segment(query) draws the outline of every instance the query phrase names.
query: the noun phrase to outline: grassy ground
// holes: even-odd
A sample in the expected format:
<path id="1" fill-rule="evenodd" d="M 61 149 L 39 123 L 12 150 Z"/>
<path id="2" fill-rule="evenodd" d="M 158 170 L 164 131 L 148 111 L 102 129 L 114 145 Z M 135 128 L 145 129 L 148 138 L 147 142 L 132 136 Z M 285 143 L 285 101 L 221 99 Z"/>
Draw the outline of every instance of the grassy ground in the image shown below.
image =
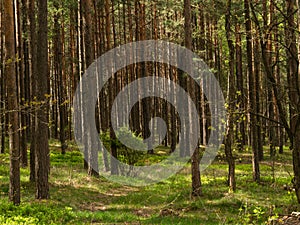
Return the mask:
<path id="1" fill-rule="evenodd" d="M 261 173 L 262 181 L 259 185 L 251 181 L 252 175 L 251 155 L 246 153 L 239 153 L 236 161 L 237 189 L 236 193 L 228 193 L 226 182 L 227 166 L 221 153 L 214 163 L 202 173 L 203 197 L 194 198 L 190 196 L 191 186 L 190 165 L 186 166 L 180 173 L 163 182 L 151 186 L 138 188 L 112 183 L 103 178 L 94 178 L 86 175 L 86 171 L 82 169 L 82 158 L 81 153 L 77 151 L 75 146 L 71 144 L 69 150 L 66 155 L 61 155 L 59 151 L 59 144 L 51 141 L 51 167 L 50 184 L 51 199 L 46 201 L 38 201 L 34 199 L 34 185 L 28 182 L 29 178 L 29 169 L 25 168 L 21 170 L 22 192 L 22 203 L 18 208 L 8 202 L 9 164 L 9 154 L 0 155 L 0 224 L 136 224 L 266 224 L 271 217 L 299 210 L 294 193 L 284 189 L 284 185 L 291 185 L 292 168 L 291 163 L 291 153 L 285 148 L 285 155 L 277 155 L 274 164 L 266 154 L 266 159 L 261 164 Z M 160 160 L 160 156 L 156 155 L 147 160 L 153 161 Z"/>

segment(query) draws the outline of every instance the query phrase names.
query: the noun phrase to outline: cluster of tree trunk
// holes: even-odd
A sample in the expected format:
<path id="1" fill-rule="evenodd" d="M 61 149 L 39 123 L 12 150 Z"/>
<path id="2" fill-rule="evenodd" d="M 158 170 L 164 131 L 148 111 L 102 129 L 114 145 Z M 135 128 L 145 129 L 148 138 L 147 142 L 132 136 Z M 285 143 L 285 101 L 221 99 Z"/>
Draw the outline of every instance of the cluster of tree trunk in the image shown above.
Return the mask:
<path id="1" fill-rule="evenodd" d="M 49 198 L 49 186 L 48 182 L 50 165 L 48 138 L 60 139 L 62 155 L 67 152 L 67 139 L 73 139 L 72 118 L 73 97 L 80 79 L 95 59 L 107 51 L 122 44 L 149 39 L 163 39 L 180 44 L 197 53 L 208 64 L 217 78 L 227 98 L 228 116 L 226 123 L 227 127 L 224 141 L 226 158 L 229 166 L 228 175 L 228 185 L 233 192 L 236 188 L 234 150 L 245 151 L 249 148 L 252 152 L 253 181 L 260 182 L 260 161 L 264 159 L 263 145 L 268 145 L 270 150 L 270 158 L 283 151 L 284 144 L 288 144 L 293 152 L 294 184 L 298 200 L 300 204 L 300 106 L 299 69 L 300 36 L 297 32 L 300 23 L 299 0 L 287 0 L 282 2 L 264 0 L 259 2 L 226 0 L 217 1 L 211 0 L 206 5 L 200 1 L 186 0 L 182 3 L 174 1 L 163 2 L 134 0 L 130 1 L 60 0 L 5 0 L 0 3 L 0 153 L 5 153 L 5 141 L 9 136 L 11 164 L 10 198 L 16 204 L 20 204 L 20 166 L 30 166 L 30 180 L 36 183 L 36 199 Z M 181 85 L 189 94 L 196 105 L 199 115 L 200 133 L 199 146 L 206 146 L 211 131 L 209 103 L 200 87 L 188 76 L 173 66 L 156 63 L 144 62 L 130 65 L 114 74 L 105 86 L 95 107 L 96 113 L 95 121 L 99 132 L 109 132 L 111 140 L 110 152 L 112 156 L 117 157 L 116 135 L 111 124 L 111 109 L 113 102 L 120 90 L 136 79 L 149 76 L 158 76 L 167 78 Z M 130 129 L 146 138 L 150 136 L 150 132 L 157 124 L 149 124 L 152 117 L 161 117 L 167 122 L 167 136 L 160 141 L 174 151 L 180 139 L 190 140 L 190 133 L 194 133 L 193 116 L 189 112 L 191 106 L 187 103 L 184 108 L 188 113 L 190 123 L 181 124 L 175 107 L 163 99 L 157 98 L 147 98 L 135 104 L 131 111 L 130 122 Z M 199 197 L 202 193 L 199 164 L 201 151 L 199 147 L 193 154 L 191 162 L 192 184 L 192 194 Z M 86 148 L 84 154 L 84 165 L 89 175 L 98 176 L 98 152 Z M 120 170 L 103 150 L 103 158 L 106 169 L 113 174 L 119 174 Z M 189 155 L 189 141 L 180 147 L 180 156 Z M 89 128 L 83 120 L 81 132 L 84 136 Z M 121 125 L 125 114 L 119 113 L 116 121 Z M 175 92 L 174 86 L 165 84 L 166 88 Z M 124 112 L 129 110 L 127 104 L 122 105 Z M 155 151 L 149 146 L 149 155 Z M 85 108 L 81 105 L 79 110 L 84 112 Z M 30 142 L 29 160 L 27 151 Z M 181 126 L 185 132 L 179 134 Z"/>
<path id="2" fill-rule="evenodd" d="M 48 34 L 47 1 L 38 0 L 36 10 L 34 0 L 28 4 L 33 7 L 31 12 L 28 8 L 28 12 L 32 13 L 32 18 L 28 18 L 21 14 L 20 5 L 25 6 L 25 1 L 4 1 L 1 10 L 5 9 L 3 19 L 4 34 L 5 50 L 5 56 L 2 63 L 4 67 L 3 80 L 6 85 L 2 86 L 3 99 L 2 110 L 7 111 L 7 121 L 5 121 L 8 128 L 10 153 L 10 190 L 9 195 L 14 204 L 20 204 L 20 165 L 27 166 L 27 131 L 29 110 L 26 105 L 31 100 L 32 104 L 37 103 L 38 107 L 34 109 L 31 126 L 32 137 L 38 141 L 32 142 L 32 149 L 31 151 L 32 157 L 30 162 L 31 166 L 32 179 L 36 182 L 36 199 L 45 199 L 49 198 L 49 190 L 48 179 L 50 158 L 49 157 L 48 134 L 48 108 L 47 103 L 49 94 L 48 81 L 49 83 L 48 68 Z M 31 38 L 31 45 L 22 39 L 22 32 L 21 28 L 26 27 L 26 22 L 22 23 L 22 20 L 28 19 L 34 29 L 29 30 Z M 29 71 L 35 71 L 31 75 L 34 81 L 31 99 L 27 91 L 31 91 L 28 85 L 25 90 L 25 82 L 29 80 Z M 29 64 L 29 47 L 30 47 L 32 59 Z M 36 43 L 39 43 L 39 51 L 37 51 Z M 1 133 L 5 133 L 5 126 Z M 5 95 L 7 102 L 7 107 L 5 103 Z M 3 152 L 6 146 L 2 146 Z M 37 15 L 37 22 L 34 16 Z M 5 135 L 2 136 L 4 141 Z M 26 55 L 26 60 L 23 59 Z"/>

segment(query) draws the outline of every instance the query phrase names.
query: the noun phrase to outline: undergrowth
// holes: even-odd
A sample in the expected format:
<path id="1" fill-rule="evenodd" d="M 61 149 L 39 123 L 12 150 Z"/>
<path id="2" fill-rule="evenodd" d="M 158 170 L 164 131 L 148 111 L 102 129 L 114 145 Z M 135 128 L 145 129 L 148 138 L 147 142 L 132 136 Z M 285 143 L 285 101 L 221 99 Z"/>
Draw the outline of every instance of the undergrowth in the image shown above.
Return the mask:
<path id="1" fill-rule="evenodd" d="M 9 179 L 9 154 L 0 154 L 0 224 L 83 224 L 215 224 L 267 224 L 268 220 L 277 216 L 299 210 L 294 193 L 285 187 L 291 186 L 292 167 L 291 162 L 291 152 L 286 149 L 284 155 L 276 155 L 275 162 L 265 154 L 265 160 L 261 162 L 261 174 L 262 180 L 259 184 L 252 182 L 251 152 L 236 153 L 237 192 L 229 193 L 226 180 L 227 174 L 227 166 L 223 156 L 222 150 L 212 165 L 202 172 L 203 196 L 195 198 L 191 197 L 191 184 L 190 165 L 188 164 L 176 175 L 162 182 L 149 186 L 139 188 L 135 187 L 125 186 L 110 182 L 104 178 L 89 177 L 83 167 L 83 157 L 72 142 L 68 144 L 69 148 L 65 155 L 61 155 L 59 145 L 56 141 L 51 141 L 51 148 L 50 199 L 41 201 L 35 200 L 34 184 L 29 182 L 29 168 L 21 168 L 22 200 L 21 206 L 14 206 L 8 201 Z M 158 162 L 167 157 L 168 149 L 161 147 L 156 150 L 154 155 L 145 155 L 138 164 L 150 164 Z"/>

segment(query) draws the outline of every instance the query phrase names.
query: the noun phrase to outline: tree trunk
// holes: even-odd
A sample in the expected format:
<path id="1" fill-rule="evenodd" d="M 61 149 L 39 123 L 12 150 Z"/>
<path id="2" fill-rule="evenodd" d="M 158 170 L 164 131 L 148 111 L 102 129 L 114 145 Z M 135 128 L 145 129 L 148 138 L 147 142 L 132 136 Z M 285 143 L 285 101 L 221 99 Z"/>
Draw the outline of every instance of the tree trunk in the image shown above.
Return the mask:
<path id="1" fill-rule="evenodd" d="M 37 43 L 39 43 L 39 51 L 37 51 L 37 72 L 38 76 L 36 78 L 37 84 L 37 101 L 41 105 L 37 111 L 37 121 L 36 140 L 37 138 L 36 147 L 36 165 L 35 169 L 36 177 L 36 199 L 49 199 L 49 187 L 48 178 L 50 167 L 49 149 L 48 140 L 48 108 L 47 103 L 49 94 L 48 85 L 48 22 L 47 18 L 48 14 L 47 0 L 38 0 L 38 22 Z"/>
<path id="2" fill-rule="evenodd" d="M 293 181 L 296 194 L 298 202 L 300 203 L 300 118 L 299 114 L 300 110 L 299 95 L 300 97 L 299 84 L 299 79 L 298 72 L 299 74 L 298 61 L 298 53 L 296 43 L 296 37 L 295 35 L 296 25 L 294 21 L 295 4 L 295 0 L 290 1 L 288 0 L 284 3 L 286 3 L 286 9 L 287 13 L 286 18 L 288 18 L 287 22 L 285 25 L 285 34 L 286 38 L 285 40 L 287 48 L 286 50 L 287 58 L 287 69 L 288 73 L 287 77 L 288 83 L 288 92 L 289 98 L 290 112 L 290 125 L 289 127 L 287 116 L 281 101 L 281 92 L 275 78 L 273 72 L 268 65 L 266 44 L 261 27 L 259 25 L 259 21 L 254 13 L 254 18 L 255 22 L 258 26 L 260 34 L 260 38 L 262 61 L 264 65 L 265 72 L 268 80 L 272 86 L 275 102 L 277 106 L 279 116 L 282 124 L 286 131 L 291 143 L 291 148 L 293 152 L 293 163 L 294 177 Z M 252 9 L 254 7 L 251 5 Z"/>
<path id="3" fill-rule="evenodd" d="M 286 2 L 287 16 L 288 20 L 286 26 L 286 46 L 288 46 L 287 53 L 287 63 L 289 74 L 288 73 L 289 89 L 289 98 L 291 107 L 290 110 L 291 113 L 290 118 L 290 122 L 292 137 L 292 148 L 294 177 L 293 181 L 298 203 L 300 203 L 300 105 L 299 101 L 300 99 L 299 78 L 299 74 L 298 55 L 300 50 L 298 48 L 297 50 L 295 30 L 297 30 L 297 26 L 294 20 L 295 4 L 295 0 L 287 0 Z"/>
<path id="4" fill-rule="evenodd" d="M 191 160 L 192 185 L 192 196 L 201 196 L 202 194 L 202 189 L 200 171 L 199 165 L 200 163 L 200 156 L 198 147 L 195 149 L 191 149 L 193 152 Z M 184 0 L 184 15 L 185 23 L 184 21 L 185 39 L 185 47 L 188 49 L 192 50 L 192 42 L 191 11 L 191 1 L 189 0 Z M 187 145 L 186 147 L 185 145 L 186 151 L 190 150 L 190 148 L 188 144 L 189 140 L 189 135 L 187 135 L 190 131 L 189 121 L 187 117 L 186 121 L 187 121 L 185 125 L 186 132 L 185 141 Z M 183 83 L 187 86 L 185 87 L 187 88 L 189 80 L 185 79 L 187 80 Z M 189 115 L 189 105 L 187 105 L 187 112 L 188 110 L 187 115 Z M 181 142 L 183 141 L 182 139 Z"/>
<path id="5" fill-rule="evenodd" d="M 20 122 L 20 131 L 19 129 L 20 137 L 20 160 L 22 167 L 27 167 L 28 164 L 27 153 L 26 119 L 26 107 L 24 107 L 25 103 L 25 63 L 26 63 L 24 55 L 24 44 L 22 36 L 22 32 L 26 33 L 27 29 L 26 28 L 26 22 L 27 20 L 25 3 L 18 0 L 16 2 L 17 6 L 16 10 L 17 20 L 17 35 L 16 33 L 17 41 L 17 52 L 19 59 L 17 63 L 18 83 L 18 98 L 20 102 L 22 109 L 19 115 L 20 119 L 19 124 Z"/>
<path id="6" fill-rule="evenodd" d="M 0 64 L 0 154 L 5 152 L 5 104 L 5 83 L 4 81 L 5 77 L 4 73 L 5 67 L 3 64 Z M 4 19 L 3 12 L 3 5 L 1 2 L 0 7 L 0 62 L 4 62 L 5 61 L 4 48 L 4 24 L 3 17 Z"/>
<path id="7" fill-rule="evenodd" d="M 30 65 L 31 75 L 30 79 L 31 85 L 30 83 L 31 89 L 31 101 L 34 102 L 36 101 L 36 90 L 37 68 L 37 38 L 36 34 L 35 7 L 35 0 L 30 0 L 29 3 L 29 10 L 28 15 L 29 13 L 30 31 L 29 35 L 30 41 L 31 67 Z M 33 182 L 35 181 L 35 163 L 36 141 L 36 134 L 37 118 L 37 114 L 35 106 L 33 106 L 32 109 L 31 122 L 30 153 L 30 181 Z"/>
<path id="8" fill-rule="evenodd" d="M 236 33 L 236 80 L 237 94 L 238 110 L 240 114 L 239 117 L 239 122 L 237 125 L 237 137 L 238 147 L 239 151 L 242 151 L 244 146 L 246 143 L 245 121 L 244 119 L 246 111 L 245 108 L 245 95 L 243 86 L 244 86 L 243 72 L 242 49 L 242 40 L 240 26 L 241 25 L 237 24 L 235 29 Z"/>
<path id="9" fill-rule="evenodd" d="M 84 38 L 85 56 L 86 68 L 88 68 L 93 62 L 95 57 L 94 40 L 93 24 L 94 24 L 92 19 L 95 14 L 93 8 L 94 10 L 93 4 L 91 0 L 82 0 L 83 13 L 84 23 Z M 89 124 L 84 121 L 84 132 L 87 132 L 87 134 L 82 134 L 86 136 L 85 137 L 83 141 L 86 143 L 85 146 L 87 152 L 84 154 L 88 154 L 88 158 L 86 159 L 88 163 L 88 174 L 92 176 L 99 176 L 98 163 L 98 149 L 93 149 L 93 143 L 95 143 L 95 140 L 93 140 L 93 135 L 90 134 Z M 89 87 L 84 87 L 87 88 Z"/>
<path id="10" fill-rule="evenodd" d="M 28 40 L 24 38 L 22 41 L 23 41 L 24 64 L 24 86 L 23 90 L 24 94 L 24 103 L 29 102 L 30 102 L 30 65 L 29 48 L 29 44 Z M 30 139 L 30 114 L 28 113 L 29 107 L 25 107 L 25 111 L 22 116 L 23 131 L 24 132 L 23 136 L 26 136 L 26 141 L 23 145 L 22 149 L 24 150 L 23 156 L 23 164 L 24 166 L 28 166 L 27 147 L 27 143 Z M 28 5 L 26 0 L 22 0 L 23 23 L 23 32 L 27 33 L 30 32 L 29 29 Z M 25 150 L 26 147 L 26 151 Z M 26 156 L 25 155 L 26 152 Z"/>
<path id="11" fill-rule="evenodd" d="M 279 150 L 279 154 L 283 154 L 284 138 L 284 131 L 281 124 L 280 123 L 280 116 L 279 111 L 277 106 L 275 111 L 276 117 L 277 122 L 278 120 L 277 129 L 277 133 Z M 279 62 L 280 58 L 279 53 L 279 44 L 278 35 L 278 31 L 279 30 L 275 29 L 274 34 L 274 43 L 275 41 L 274 51 L 276 55 L 276 57 L 275 62 Z M 276 64 L 274 72 L 275 72 L 275 79 L 278 84 L 280 84 L 281 80 L 280 76 L 281 70 L 280 65 Z M 274 95 L 274 105 L 276 106 L 275 101 L 276 103 L 276 98 Z"/>
<path id="12" fill-rule="evenodd" d="M 259 42 L 258 38 L 254 38 L 253 45 L 254 66 L 254 84 L 255 90 L 253 91 L 255 99 L 255 108 L 253 112 L 255 115 L 256 124 L 254 124 L 254 128 L 257 136 L 253 136 L 253 141 L 257 143 L 256 144 L 257 152 L 259 160 L 263 160 L 264 156 L 262 138 L 261 126 L 262 124 L 261 119 L 258 115 L 260 114 L 260 86 L 260 70 L 261 66 L 260 61 L 259 46 Z"/>
<path id="13" fill-rule="evenodd" d="M 9 119 L 8 124 L 9 130 L 10 152 L 10 175 L 9 196 L 10 200 L 16 205 L 20 205 L 20 160 L 19 137 L 19 121 L 17 96 L 16 75 L 16 69 L 15 65 L 16 61 L 15 54 L 16 56 L 15 41 L 15 34 L 14 1 L 8 0 L 4 0 L 5 15 L 4 19 L 5 31 L 5 49 L 6 53 L 5 62 L 5 79 L 7 87 L 8 101 L 7 109 L 9 113 L 8 114 Z"/>
<path id="14" fill-rule="evenodd" d="M 229 51 L 229 66 L 228 89 L 228 113 L 229 113 L 227 121 L 227 127 L 225 139 L 225 152 L 229 168 L 228 171 L 228 181 L 229 187 L 231 191 L 235 191 L 236 187 L 235 174 L 235 163 L 234 158 L 232 152 L 232 147 L 234 128 L 233 119 L 233 115 L 235 108 L 235 93 L 234 59 L 234 46 L 232 38 L 231 29 L 231 0 L 227 0 L 227 10 L 225 20 L 226 35 Z"/>
<path id="15" fill-rule="evenodd" d="M 65 96 L 64 92 L 63 71 L 63 44 L 61 40 L 61 27 L 59 23 L 60 14 L 61 13 L 57 12 L 54 17 L 54 35 L 55 33 L 54 42 L 54 66 L 57 79 L 58 77 L 57 86 L 57 96 L 58 100 L 59 116 L 59 121 L 60 125 L 59 134 L 61 145 L 61 153 L 64 154 L 66 153 L 66 147 L 67 149 L 65 133 L 66 124 L 65 117 L 66 111 Z M 60 6 L 59 6 L 58 2 L 54 2 L 54 6 L 57 11 L 59 11 Z"/>
<path id="16" fill-rule="evenodd" d="M 245 22 L 246 30 L 247 52 L 247 59 L 248 67 L 247 65 L 248 79 L 249 84 L 248 88 L 249 98 L 249 103 L 248 107 L 250 115 L 250 143 L 252 147 L 252 154 L 253 176 L 253 180 L 257 182 L 261 181 L 260 180 L 259 159 L 257 142 L 256 138 L 257 136 L 256 117 L 257 116 L 253 114 L 256 113 L 256 108 L 255 85 L 255 78 L 253 72 L 253 64 L 252 57 L 253 59 L 252 37 L 252 28 L 250 14 L 250 7 L 249 0 L 244 0 Z"/>

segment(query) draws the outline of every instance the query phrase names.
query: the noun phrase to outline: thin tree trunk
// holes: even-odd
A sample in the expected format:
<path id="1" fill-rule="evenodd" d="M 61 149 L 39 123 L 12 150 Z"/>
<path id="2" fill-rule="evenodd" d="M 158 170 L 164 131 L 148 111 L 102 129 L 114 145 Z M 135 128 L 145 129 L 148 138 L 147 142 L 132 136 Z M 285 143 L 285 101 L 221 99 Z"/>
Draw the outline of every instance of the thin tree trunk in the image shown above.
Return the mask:
<path id="1" fill-rule="evenodd" d="M 199 148 L 197 147 L 196 149 L 192 149 L 190 150 L 195 152 L 193 152 L 191 160 L 192 185 L 192 196 L 201 196 L 202 194 L 202 189 L 200 171 L 199 165 L 200 163 L 200 159 Z M 191 11 L 191 1 L 189 0 L 184 0 L 184 15 L 185 23 L 184 21 L 185 39 L 185 47 L 188 49 L 192 50 L 192 42 Z M 185 126 L 186 132 L 185 141 L 187 145 L 189 141 L 189 135 L 186 135 L 190 132 L 189 119 L 190 118 L 187 118 Z M 189 115 L 189 105 L 186 106 L 188 107 L 184 110 L 187 110 L 187 115 Z M 187 146 L 185 146 L 187 152 L 188 150 L 189 152 L 190 148 L 188 144 Z M 187 88 L 189 80 L 185 81 L 186 87 Z"/>
<path id="2" fill-rule="evenodd" d="M 30 68 L 31 72 L 30 83 L 31 81 L 30 87 L 31 85 L 31 101 L 34 102 L 36 101 L 36 90 L 37 68 L 37 43 L 35 13 L 35 0 L 30 0 L 29 3 L 29 10 L 28 15 L 29 13 L 30 31 L 29 35 L 30 39 L 30 45 L 31 63 L 31 67 Z M 37 118 L 36 109 L 34 105 L 31 109 L 32 110 L 31 117 L 31 136 L 30 141 L 31 139 L 30 148 L 30 181 L 33 182 L 35 181 L 35 163 L 36 141 L 36 134 Z"/>
<path id="3" fill-rule="evenodd" d="M 116 133 L 115 135 L 115 133 L 112 126 L 111 121 L 110 113 L 107 113 L 106 116 L 109 122 L 108 123 L 110 136 L 111 142 L 110 148 L 111 152 L 111 158 L 110 162 L 111 164 L 110 168 L 111 170 L 111 174 L 116 175 L 119 173 L 119 172 L 116 160 L 117 158 Z M 105 0 L 105 14 L 106 18 L 105 22 L 106 40 L 107 41 L 106 45 L 106 49 L 107 51 L 111 49 L 111 30 L 110 11 L 110 2 L 109 0 Z M 109 97 L 108 102 L 109 108 L 110 110 L 113 103 L 114 93 L 112 88 L 109 92 Z M 111 88 L 115 79 L 114 75 L 109 82 L 109 85 Z M 109 112 L 111 111 L 106 111 Z"/>
<path id="4" fill-rule="evenodd" d="M 23 93 L 24 99 L 24 103 L 28 103 L 30 100 L 30 68 L 29 49 L 29 45 L 28 41 L 24 37 L 23 42 L 24 64 L 24 86 L 23 90 L 24 94 Z M 24 166 L 28 166 L 27 146 L 26 142 L 30 140 L 30 124 L 29 107 L 25 107 L 25 111 L 22 116 L 23 132 L 24 132 L 23 136 L 26 136 L 25 140 L 26 140 L 22 148 L 24 153 L 23 154 L 23 164 Z M 28 34 L 29 30 L 29 22 L 28 9 L 28 5 L 26 0 L 22 0 L 23 23 L 23 32 Z"/>
<path id="5" fill-rule="evenodd" d="M 5 84 L 4 80 L 5 78 L 4 72 L 5 66 L 2 64 L 0 64 L 0 153 L 5 153 Z M 3 5 L 3 1 L 1 1 L 0 4 L 0 62 L 4 62 L 5 61 L 4 48 L 4 16 Z"/>
<path id="6" fill-rule="evenodd" d="M 86 68 L 85 63 L 85 54 L 84 50 L 85 44 L 84 46 L 85 41 L 85 37 L 84 32 L 85 34 L 84 23 L 84 10 L 83 1 L 79 0 L 81 1 L 78 1 L 78 40 L 77 38 L 78 45 L 77 43 L 78 49 L 78 57 L 79 61 L 78 65 L 79 79 L 81 78 Z M 80 134 L 82 138 L 82 143 L 85 143 L 84 146 L 84 169 L 88 170 L 88 150 L 85 146 L 86 146 L 86 140 L 85 135 L 86 135 L 85 130 L 84 118 L 83 114 L 85 109 L 83 106 L 83 101 L 82 103 L 83 95 L 82 97 L 83 89 L 81 82 L 79 87 L 81 95 L 80 97 L 81 99 L 79 106 L 80 113 L 81 112 L 82 112 L 80 120 Z"/>
<path id="7" fill-rule="evenodd" d="M 235 91 L 234 58 L 234 54 L 235 54 L 231 31 L 231 0 L 227 0 L 227 10 L 225 20 L 226 35 L 229 51 L 229 67 L 228 90 L 228 113 L 229 113 L 227 121 L 227 127 L 225 139 L 225 152 L 229 168 L 228 171 L 228 184 L 231 191 L 235 191 L 236 187 L 235 174 L 235 163 L 234 158 L 232 152 L 232 148 L 234 129 L 233 119 L 233 115 L 235 108 Z"/>
<path id="8" fill-rule="evenodd" d="M 261 130 L 261 119 L 258 115 L 259 115 L 261 110 L 260 109 L 260 71 L 261 63 L 260 65 L 259 45 L 259 41 L 257 37 L 253 42 L 253 46 L 254 66 L 254 83 L 255 91 L 254 89 L 255 97 L 255 111 L 254 111 L 256 119 L 256 125 L 254 125 L 256 130 L 256 135 L 253 140 L 257 143 L 257 147 L 258 155 L 259 160 L 263 160 L 264 155 L 263 152 L 263 148 Z"/>
<path id="9" fill-rule="evenodd" d="M 237 95 L 238 109 L 241 114 L 239 118 L 239 122 L 237 125 L 237 136 L 238 148 L 241 152 L 243 148 L 246 143 L 245 122 L 244 118 L 246 113 L 245 106 L 245 95 L 243 86 L 244 86 L 243 72 L 242 49 L 242 40 L 240 26 L 241 25 L 237 24 L 235 29 L 236 33 L 236 79 Z"/>
<path id="10" fill-rule="evenodd" d="M 273 94 L 272 87 L 268 82 L 267 84 L 267 100 L 268 116 L 270 119 L 268 122 L 268 135 L 269 141 L 270 155 L 272 158 L 275 154 L 275 126 L 273 122 L 270 120 L 274 120 L 274 110 Z M 272 66 L 273 62 L 272 57 L 272 33 L 267 33 L 268 37 L 266 49 L 266 53 L 267 53 L 266 57 L 268 62 L 269 68 L 269 70 L 273 70 Z M 273 17 L 272 12 L 273 14 L 272 5 L 272 0 L 270 3 L 270 16 L 269 14 L 270 19 L 268 19 L 267 1 L 265 0 L 263 2 L 263 14 L 264 26 L 267 27 L 268 23 L 272 21 Z"/>
<path id="11" fill-rule="evenodd" d="M 256 139 L 257 135 L 256 123 L 257 123 L 255 114 L 256 110 L 255 84 L 255 78 L 253 72 L 253 64 L 252 59 L 253 55 L 252 40 L 252 28 L 250 14 L 250 7 L 249 0 L 244 0 L 245 22 L 246 29 L 247 51 L 247 59 L 248 67 L 247 65 L 248 73 L 248 80 L 249 84 L 248 88 L 249 98 L 249 103 L 248 107 L 250 115 L 250 141 L 252 148 L 252 154 L 253 176 L 253 180 L 257 182 L 261 181 L 260 180 L 259 159 L 258 152 L 258 148 Z"/>
<path id="12" fill-rule="evenodd" d="M 25 66 L 24 49 L 22 36 L 22 32 L 26 33 L 26 24 L 23 24 L 27 22 L 26 13 L 26 9 L 21 0 L 17 0 L 16 2 L 17 6 L 16 11 L 17 11 L 16 16 L 17 14 L 17 35 L 16 33 L 17 41 L 17 46 L 16 46 L 19 58 L 19 59 L 16 66 L 17 66 L 18 80 L 18 98 L 20 102 L 22 109 L 19 114 L 20 119 L 19 124 L 20 122 L 20 131 L 19 129 L 20 137 L 20 160 L 22 167 L 27 167 L 28 163 L 27 156 L 27 148 L 26 125 L 26 110 L 24 106 L 25 104 Z"/>
<path id="13" fill-rule="evenodd" d="M 283 150 L 284 142 L 283 137 L 284 139 L 284 129 L 283 129 L 281 124 L 279 123 L 281 122 L 278 108 L 277 106 L 275 111 L 276 117 L 277 122 L 278 120 L 277 131 L 279 151 L 278 150 L 279 154 L 283 154 Z M 279 30 L 275 29 L 274 34 L 274 43 L 275 41 L 274 51 L 276 55 L 275 60 L 275 62 L 279 62 L 279 44 L 278 35 L 278 31 Z M 275 73 L 275 79 L 278 84 L 280 84 L 281 80 L 280 76 L 281 74 L 281 69 L 279 64 L 277 64 L 274 71 Z M 276 98 L 274 95 L 274 104 L 276 107 Z"/>
<path id="14" fill-rule="evenodd" d="M 61 145 L 61 153 L 64 154 L 66 153 L 66 149 L 67 147 L 66 143 L 65 130 L 66 126 L 65 115 L 66 113 L 64 88 L 63 75 L 63 45 L 61 40 L 62 36 L 60 31 L 61 27 L 59 23 L 60 15 L 59 11 L 57 12 L 54 17 L 54 35 L 55 33 L 54 42 L 54 64 L 55 72 L 57 76 L 58 80 L 56 83 L 57 83 L 57 92 L 58 90 L 57 96 L 58 100 L 59 116 L 59 121 L 60 125 L 59 134 Z M 58 3 L 54 1 L 54 6 L 56 9 L 58 11 L 60 7 Z"/>

